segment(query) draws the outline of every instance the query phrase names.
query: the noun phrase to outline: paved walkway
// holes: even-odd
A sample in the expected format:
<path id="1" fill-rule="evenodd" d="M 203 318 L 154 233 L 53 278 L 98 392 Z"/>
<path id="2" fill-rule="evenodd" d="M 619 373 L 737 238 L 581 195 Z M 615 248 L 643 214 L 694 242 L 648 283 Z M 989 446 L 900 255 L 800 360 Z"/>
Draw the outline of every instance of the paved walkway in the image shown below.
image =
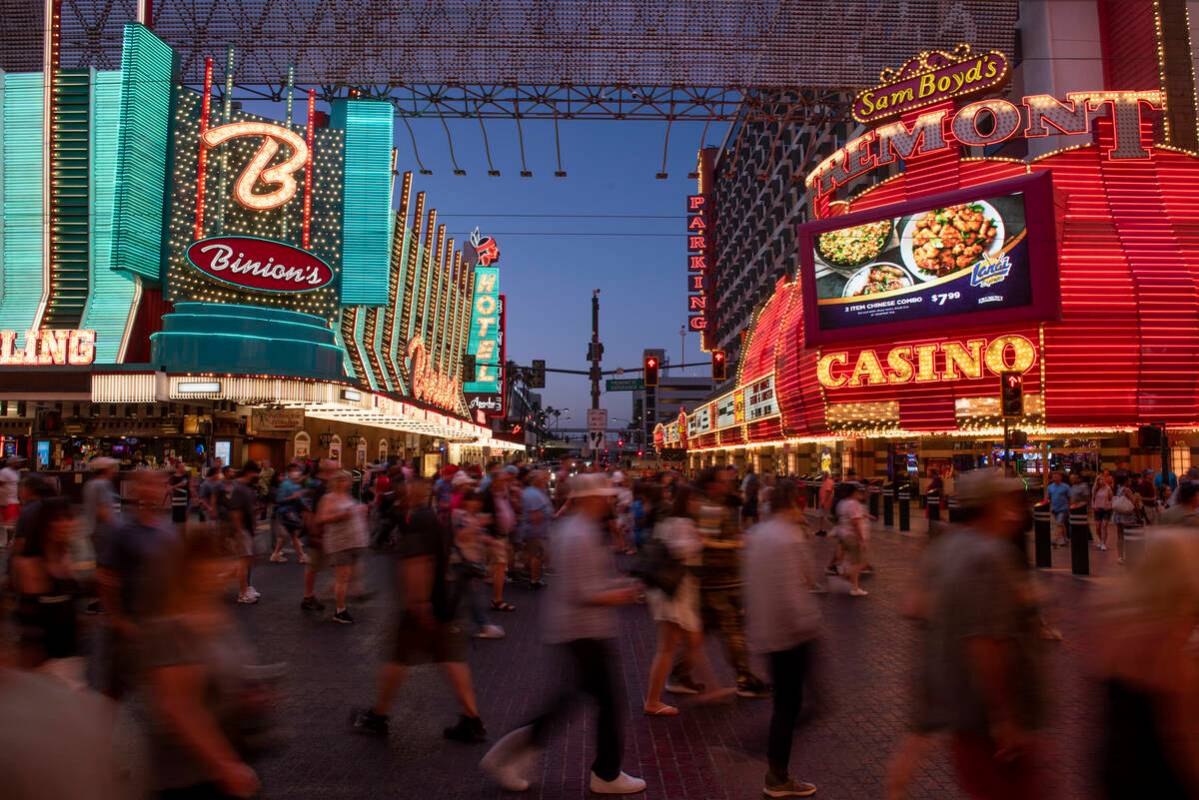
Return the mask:
<path id="1" fill-rule="evenodd" d="M 279 712 L 289 734 L 286 747 L 259 764 L 267 798 L 494 798 L 507 796 L 483 778 L 476 766 L 487 746 L 466 746 L 442 740 L 441 730 L 458 712 L 435 667 L 414 668 L 393 712 L 391 737 L 383 741 L 354 734 L 346 726 L 351 707 L 369 703 L 380 658 L 388 649 L 391 612 L 390 560 L 373 556 L 367 575 L 380 594 L 353 610 L 358 624 L 343 627 L 299 611 L 301 571 L 297 565 L 264 564 L 255 570 L 254 582 L 264 596 L 257 606 L 236 608 L 256 640 L 264 661 L 290 662 Z M 817 711 L 797 735 L 793 768 L 797 777 L 817 783 L 820 798 L 878 798 L 889 756 L 904 728 L 914 629 L 897 613 L 901 598 L 912 578 L 922 542 L 915 537 L 878 532 L 873 551 L 877 574 L 868 579 L 870 598 L 849 598 L 844 587 L 821 598 L 827 626 L 814 696 Z M 622 609 L 621 649 L 626 698 L 626 769 L 649 781 L 648 798 L 709 800 L 760 797 L 769 702 L 741 700 L 729 707 L 686 710 L 677 718 L 647 718 L 639 713 L 655 634 L 644 606 Z M 1067 636 L 1050 657 L 1054 699 L 1045 753 L 1052 770 L 1056 798 L 1088 798 L 1087 776 L 1093 763 L 1088 732 L 1097 728 L 1093 705 L 1099 694 L 1085 679 L 1086 653 L 1082 631 L 1088 603 L 1103 587 L 1051 573 L 1044 578 L 1053 598 L 1049 614 Z M 483 716 L 493 739 L 534 715 L 560 674 L 557 665 L 537 642 L 537 607 L 542 596 L 512 585 L 508 597 L 519 609 L 501 620 L 510 634 L 505 640 L 475 642 L 470 658 Z M 529 798 L 582 798 L 589 764 L 592 716 L 583 712 L 555 740 Z M 911 797 L 942 800 L 959 797 L 947 759 L 940 753 L 921 769 Z M 827 558 L 827 541 L 818 541 L 816 559 Z M 714 662 L 727 671 L 714 647 Z"/>

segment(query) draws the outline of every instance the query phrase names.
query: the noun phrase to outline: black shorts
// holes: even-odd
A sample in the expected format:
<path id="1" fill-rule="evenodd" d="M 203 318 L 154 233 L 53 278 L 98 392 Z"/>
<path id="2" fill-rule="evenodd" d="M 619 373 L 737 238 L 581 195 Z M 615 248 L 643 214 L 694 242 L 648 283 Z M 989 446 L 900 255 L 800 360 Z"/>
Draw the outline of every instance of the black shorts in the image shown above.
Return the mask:
<path id="1" fill-rule="evenodd" d="M 465 634 L 454 623 L 438 622 L 430 629 L 422 628 L 411 615 L 401 613 L 401 617 L 394 642 L 391 662 L 408 666 L 432 663 L 465 663 L 468 649 Z"/>

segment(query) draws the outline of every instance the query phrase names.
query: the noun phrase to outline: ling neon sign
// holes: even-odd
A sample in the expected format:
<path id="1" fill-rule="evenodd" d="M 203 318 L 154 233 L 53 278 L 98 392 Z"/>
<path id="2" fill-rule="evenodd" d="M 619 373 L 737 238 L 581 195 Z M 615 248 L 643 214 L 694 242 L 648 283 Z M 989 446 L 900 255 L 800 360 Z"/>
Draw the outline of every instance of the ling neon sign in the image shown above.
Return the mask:
<path id="1" fill-rule="evenodd" d="M 42 366 L 91 365 L 95 360 L 95 349 L 96 335 L 94 330 L 43 329 L 26 332 L 24 348 L 16 344 L 17 331 L 11 330 L 0 330 L 0 365 Z"/>

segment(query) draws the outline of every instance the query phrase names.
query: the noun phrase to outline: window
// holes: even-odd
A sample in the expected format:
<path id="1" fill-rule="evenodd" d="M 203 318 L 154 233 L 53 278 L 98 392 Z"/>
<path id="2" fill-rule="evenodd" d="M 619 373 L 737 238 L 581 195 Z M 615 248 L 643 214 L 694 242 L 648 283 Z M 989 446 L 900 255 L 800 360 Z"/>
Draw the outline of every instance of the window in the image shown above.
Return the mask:
<path id="1" fill-rule="evenodd" d="M 1177 476 L 1182 476 L 1192 465 L 1190 446 L 1185 442 L 1176 443 L 1171 446 L 1171 470 Z"/>
<path id="2" fill-rule="evenodd" d="M 296 434 L 294 439 L 293 456 L 296 459 L 305 459 L 309 457 L 310 451 L 310 437 L 308 433 L 301 431 Z"/>

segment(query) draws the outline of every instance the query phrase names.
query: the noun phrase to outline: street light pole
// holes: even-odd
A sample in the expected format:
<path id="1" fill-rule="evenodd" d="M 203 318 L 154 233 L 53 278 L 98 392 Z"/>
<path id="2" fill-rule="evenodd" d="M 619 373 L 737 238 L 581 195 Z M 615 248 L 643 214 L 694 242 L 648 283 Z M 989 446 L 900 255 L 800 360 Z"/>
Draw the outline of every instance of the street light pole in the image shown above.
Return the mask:
<path id="1" fill-rule="evenodd" d="M 600 409 L 600 381 L 602 373 L 600 366 L 602 352 L 599 337 L 599 289 L 595 289 L 592 296 L 591 307 L 592 314 L 591 365 L 590 373 L 591 385 L 591 409 Z"/>
<path id="2" fill-rule="evenodd" d="M 685 354 L 685 339 L 687 331 L 686 325 L 682 324 L 679 331 L 680 337 L 680 377 L 686 363 Z"/>

